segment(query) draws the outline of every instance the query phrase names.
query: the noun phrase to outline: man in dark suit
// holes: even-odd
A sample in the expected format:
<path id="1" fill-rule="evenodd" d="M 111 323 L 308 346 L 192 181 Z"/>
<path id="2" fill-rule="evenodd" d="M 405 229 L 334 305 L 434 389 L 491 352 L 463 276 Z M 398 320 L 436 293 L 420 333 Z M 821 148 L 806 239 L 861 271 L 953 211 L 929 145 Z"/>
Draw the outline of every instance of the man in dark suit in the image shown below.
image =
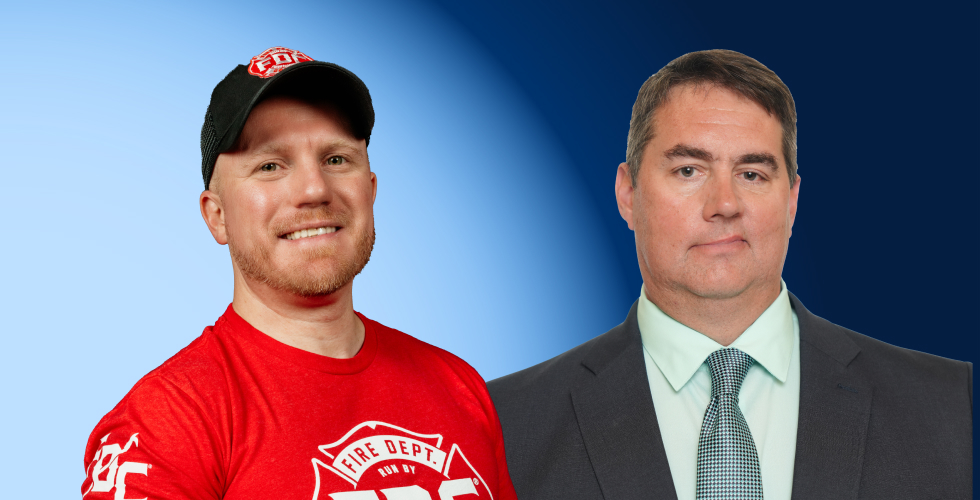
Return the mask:
<path id="1" fill-rule="evenodd" d="M 760 62 L 736 52 L 717 50 L 686 54 L 667 65 L 643 84 L 632 112 L 626 162 L 619 166 L 615 191 L 621 215 L 635 232 L 638 261 L 644 285 L 623 324 L 549 361 L 489 383 L 503 428 L 509 467 L 520 499 L 688 499 L 972 498 L 972 365 L 898 348 L 858 334 L 811 314 L 780 280 L 802 184 L 796 172 L 796 113 L 792 95 L 780 79 Z"/>

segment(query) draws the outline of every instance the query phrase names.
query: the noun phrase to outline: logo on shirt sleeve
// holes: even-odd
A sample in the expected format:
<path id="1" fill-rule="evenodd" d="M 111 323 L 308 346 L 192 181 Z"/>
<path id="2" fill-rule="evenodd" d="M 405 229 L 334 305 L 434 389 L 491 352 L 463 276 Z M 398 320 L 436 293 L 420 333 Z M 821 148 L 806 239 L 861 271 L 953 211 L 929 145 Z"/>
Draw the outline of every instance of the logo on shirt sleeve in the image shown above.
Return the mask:
<path id="1" fill-rule="evenodd" d="M 134 462 L 120 462 L 120 456 L 129 451 L 132 446 L 138 447 L 138 433 L 133 433 L 123 447 L 116 443 L 106 444 L 111 434 L 107 434 L 100 439 L 101 445 L 95 454 L 89 467 L 89 476 L 92 481 L 90 488 L 83 494 L 83 498 L 91 492 L 109 492 L 115 489 L 114 500 L 124 500 L 126 492 L 126 474 L 136 474 L 147 475 L 150 464 Z"/>
<path id="2" fill-rule="evenodd" d="M 357 425 L 338 441 L 318 447 L 324 457 L 312 459 L 316 482 L 312 500 L 455 500 L 492 500 L 493 497 L 479 473 L 473 467 L 456 444 L 446 446 L 440 434 L 421 434 L 383 422 L 369 421 Z M 327 481 L 327 477 L 321 477 L 321 471 L 332 473 L 333 481 Z"/>

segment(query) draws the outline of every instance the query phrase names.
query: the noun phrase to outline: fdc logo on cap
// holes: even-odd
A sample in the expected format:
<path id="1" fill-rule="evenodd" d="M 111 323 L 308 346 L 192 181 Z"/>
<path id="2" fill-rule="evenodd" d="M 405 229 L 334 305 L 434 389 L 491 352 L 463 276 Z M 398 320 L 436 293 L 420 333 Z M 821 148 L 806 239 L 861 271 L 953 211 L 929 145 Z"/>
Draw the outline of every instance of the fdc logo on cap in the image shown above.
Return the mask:
<path id="1" fill-rule="evenodd" d="M 249 74 L 263 78 L 270 78 L 285 68 L 294 64 L 302 62 L 313 61 L 312 58 L 301 52 L 283 47 L 272 47 L 251 59 L 248 69 Z"/>

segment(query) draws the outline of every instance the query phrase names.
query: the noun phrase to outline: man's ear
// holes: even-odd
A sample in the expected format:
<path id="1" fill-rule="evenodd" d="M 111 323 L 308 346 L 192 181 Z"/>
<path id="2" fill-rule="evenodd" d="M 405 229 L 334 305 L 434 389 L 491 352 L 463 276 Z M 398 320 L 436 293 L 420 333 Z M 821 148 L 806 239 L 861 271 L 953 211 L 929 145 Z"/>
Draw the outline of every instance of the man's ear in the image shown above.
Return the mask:
<path id="1" fill-rule="evenodd" d="M 635 188 L 633 187 L 628 164 L 624 162 L 619 165 L 616 178 L 615 188 L 618 207 L 622 218 L 628 223 L 628 227 L 632 230 L 634 229 L 633 204 Z"/>
<path id="2" fill-rule="evenodd" d="M 790 191 L 789 208 L 789 216 L 790 236 L 792 233 L 792 227 L 795 221 L 798 205 L 798 201 L 801 179 L 799 175 L 797 174 L 795 182 Z"/>
<path id="3" fill-rule="evenodd" d="M 225 213 L 219 195 L 214 191 L 206 190 L 201 193 L 199 200 L 201 212 L 202 216 L 208 227 L 213 237 L 217 243 L 224 245 L 228 243 L 225 221 Z"/>

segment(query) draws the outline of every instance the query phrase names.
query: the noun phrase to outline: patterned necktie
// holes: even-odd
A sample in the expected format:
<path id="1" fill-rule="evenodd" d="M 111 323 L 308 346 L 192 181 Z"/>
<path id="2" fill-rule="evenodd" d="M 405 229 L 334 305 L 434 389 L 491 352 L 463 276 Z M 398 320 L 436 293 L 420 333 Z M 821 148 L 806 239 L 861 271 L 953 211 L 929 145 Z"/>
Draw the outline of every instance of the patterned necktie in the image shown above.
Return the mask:
<path id="1" fill-rule="evenodd" d="M 715 351 L 706 359 L 711 377 L 711 399 L 705 414 L 698 444 L 696 499 L 701 500 L 762 500 L 763 494 L 760 466 L 756 448 L 750 430 L 738 405 L 738 396 L 743 381 L 750 367 L 755 361 L 752 357 L 737 349 L 728 348 Z"/>

